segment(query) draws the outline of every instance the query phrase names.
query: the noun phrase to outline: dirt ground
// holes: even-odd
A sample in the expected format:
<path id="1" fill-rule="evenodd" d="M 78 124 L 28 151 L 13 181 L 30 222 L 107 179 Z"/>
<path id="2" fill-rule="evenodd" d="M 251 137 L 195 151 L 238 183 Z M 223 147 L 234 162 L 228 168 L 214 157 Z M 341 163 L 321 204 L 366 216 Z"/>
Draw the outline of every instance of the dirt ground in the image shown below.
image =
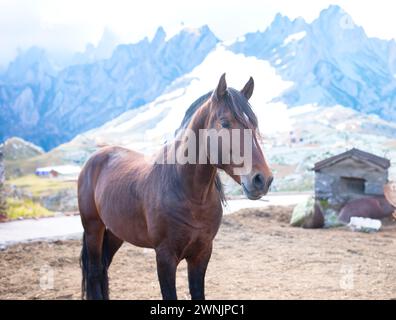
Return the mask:
<path id="1" fill-rule="evenodd" d="M 306 230 L 287 226 L 292 208 L 274 207 L 273 208 L 244 210 L 224 218 L 222 226 L 215 241 L 213 254 L 208 268 L 206 280 L 207 299 L 396 299 L 396 223 L 389 221 L 381 232 L 374 234 L 355 233 L 345 228 L 329 230 Z M 60 241 L 53 243 L 43 242 L 17 245 L 0 252 L 0 299 L 79 299 L 81 278 L 79 266 L 80 241 Z M 154 251 L 125 244 L 117 254 L 110 269 L 110 293 L 112 299 L 160 299 L 160 292 L 156 275 Z M 178 269 L 177 285 L 179 299 L 188 299 L 186 264 L 182 262 Z"/>

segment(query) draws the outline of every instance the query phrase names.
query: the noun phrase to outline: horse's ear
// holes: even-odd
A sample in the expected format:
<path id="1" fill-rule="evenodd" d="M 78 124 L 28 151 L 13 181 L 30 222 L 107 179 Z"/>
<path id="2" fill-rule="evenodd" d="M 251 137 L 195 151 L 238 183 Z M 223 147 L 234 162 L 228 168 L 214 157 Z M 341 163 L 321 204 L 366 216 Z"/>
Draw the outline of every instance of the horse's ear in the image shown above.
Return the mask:
<path id="1" fill-rule="evenodd" d="M 241 92 L 246 98 L 248 100 L 250 99 L 253 93 L 254 87 L 254 81 L 252 77 L 250 77 L 250 78 L 244 87 L 241 91 Z"/>
<path id="2" fill-rule="evenodd" d="M 227 85 L 225 77 L 227 75 L 224 73 L 221 77 L 217 86 L 213 93 L 214 98 L 218 100 L 216 101 L 220 101 L 225 95 L 227 90 Z"/>

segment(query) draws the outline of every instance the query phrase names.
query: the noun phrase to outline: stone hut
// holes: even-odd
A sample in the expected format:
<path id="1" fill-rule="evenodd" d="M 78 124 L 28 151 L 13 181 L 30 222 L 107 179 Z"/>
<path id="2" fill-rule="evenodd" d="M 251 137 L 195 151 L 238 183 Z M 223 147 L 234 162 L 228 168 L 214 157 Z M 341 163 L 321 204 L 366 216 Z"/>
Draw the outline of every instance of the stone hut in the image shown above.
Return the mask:
<path id="1" fill-rule="evenodd" d="M 384 186 L 388 181 L 388 171 L 390 164 L 390 160 L 354 148 L 348 151 L 316 163 L 313 169 L 315 172 L 315 195 L 317 200 L 326 200 L 330 206 L 338 207 L 353 199 L 368 197 L 384 197 Z"/>

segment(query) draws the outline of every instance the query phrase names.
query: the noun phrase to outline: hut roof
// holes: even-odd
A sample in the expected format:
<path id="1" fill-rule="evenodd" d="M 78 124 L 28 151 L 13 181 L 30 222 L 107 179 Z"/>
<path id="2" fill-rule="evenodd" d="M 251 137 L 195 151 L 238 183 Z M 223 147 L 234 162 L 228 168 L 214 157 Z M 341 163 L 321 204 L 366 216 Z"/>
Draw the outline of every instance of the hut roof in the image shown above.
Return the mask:
<path id="1" fill-rule="evenodd" d="M 354 148 L 350 150 L 340 154 L 321 161 L 316 163 L 313 169 L 314 171 L 318 171 L 323 168 L 331 166 L 343 160 L 348 158 L 352 158 L 358 160 L 362 160 L 371 163 L 380 167 L 384 169 L 388 169 L 391 164 L 389 160 L 385 158 L 377 156 L 373 154 Z"/>

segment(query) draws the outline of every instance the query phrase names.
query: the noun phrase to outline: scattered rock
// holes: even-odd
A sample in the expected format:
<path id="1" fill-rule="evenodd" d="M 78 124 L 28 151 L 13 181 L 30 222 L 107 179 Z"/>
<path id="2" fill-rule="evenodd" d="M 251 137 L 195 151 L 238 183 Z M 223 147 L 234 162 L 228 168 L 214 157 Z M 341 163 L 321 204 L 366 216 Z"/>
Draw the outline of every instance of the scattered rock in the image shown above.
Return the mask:
<path id="1" fill-rule="evenodd" d="M 368 233 L 375 232 L 379 231 L 382 226 L 382 224 L 380 220 L 367 218 L 351 217 L 351 222 L 347 225 L 352 229 L 350 230 L 364 232 Z"/>

